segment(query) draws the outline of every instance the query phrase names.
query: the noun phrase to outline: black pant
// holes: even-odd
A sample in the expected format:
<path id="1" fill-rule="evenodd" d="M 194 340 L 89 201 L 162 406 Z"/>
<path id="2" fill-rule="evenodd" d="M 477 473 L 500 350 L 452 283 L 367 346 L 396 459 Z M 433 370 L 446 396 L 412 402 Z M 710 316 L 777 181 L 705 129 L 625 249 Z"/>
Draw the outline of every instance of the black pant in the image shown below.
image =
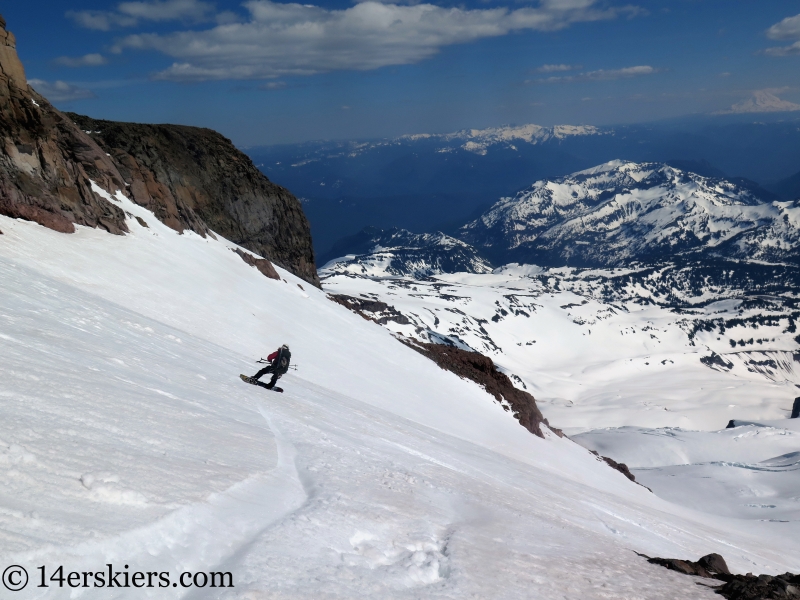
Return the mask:
<path id="1" fill-rule="evenodd" d="M 282 375 L 274 372 L 274 365 L 269 365 L 264 368 L 258 371 L 252 378 L 257 380 L 264 375 L 268 373 L 273 373 L 272 377 L 270 381 L 267 385 L 267 389 L 272 389 L 275 385 L 278 380 Z"/>

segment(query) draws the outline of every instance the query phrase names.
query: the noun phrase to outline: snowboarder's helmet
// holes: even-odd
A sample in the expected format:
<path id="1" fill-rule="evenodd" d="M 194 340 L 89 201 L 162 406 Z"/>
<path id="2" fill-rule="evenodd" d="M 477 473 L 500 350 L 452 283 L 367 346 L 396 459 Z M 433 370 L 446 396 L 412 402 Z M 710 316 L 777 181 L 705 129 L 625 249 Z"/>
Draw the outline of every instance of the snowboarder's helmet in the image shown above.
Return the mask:
<path id="1" fill-rule="evenodd" d="M 289 350 L 289 346 L 285 344 L 283 344 L 282 347 L 283 348 L 287 350 Z"/>

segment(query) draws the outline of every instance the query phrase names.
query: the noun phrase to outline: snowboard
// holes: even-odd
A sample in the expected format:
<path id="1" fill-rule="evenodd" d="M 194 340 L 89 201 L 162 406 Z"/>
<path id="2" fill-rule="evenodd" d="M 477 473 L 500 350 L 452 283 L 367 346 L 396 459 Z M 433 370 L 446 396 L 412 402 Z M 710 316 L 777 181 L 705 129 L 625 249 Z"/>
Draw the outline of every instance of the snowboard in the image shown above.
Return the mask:
<path id="1" fill-rule="evenodd" d="M 283 393 L 284 390 L 281 388 L 276 386 L 272 388 L 268 388 L 266 383 L 256 380 L 251 377 L 247 376 L 243 374 L 240 374 L 240 378 L 245 382 L 250 384 L 259 386 L 274 392 Z"/>

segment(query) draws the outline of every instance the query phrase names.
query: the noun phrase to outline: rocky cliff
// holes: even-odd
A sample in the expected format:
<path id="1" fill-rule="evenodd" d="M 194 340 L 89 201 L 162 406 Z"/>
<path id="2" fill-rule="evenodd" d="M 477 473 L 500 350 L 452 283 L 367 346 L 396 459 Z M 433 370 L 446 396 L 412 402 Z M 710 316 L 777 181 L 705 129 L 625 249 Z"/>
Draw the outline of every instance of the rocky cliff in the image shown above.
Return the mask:
<path id="1" fill-rule="evenodd" d="M 91 180 L 112 193 L 120 189 L 176 231 L 190 230 L 204 236 L 213 231 L 269 259 L 315 285 L 319 285 L 308 223 L 298 200 L 286 190 L 270 182 L 230 141 L 212 130 L 172 125 L 145 125 L 100 121 L 78 115 L 61 113 L 28 85 L 23 67 L 17 55 L 15 39 L 0 16 L 0 214 L 30 220 L 64 233 L 74 232 L 74 224 L 103 228 L 114 234 L 128 232 L 123 211 L 92 192 Z"/>
<path id="2" fill-rule="evenodd" d="M 112 160 L 81 130 L 28 85 L 23 67 L 17 55 L 14 35 L 5 30 L 5 22 L 0 16 L 0 214 L 35 221 L 45 226 L 67 233 L 74 232 L 74 223 L 94 227 L 102 227 L 113 233 L 127 232 L 124 212 L 91 192 L 90 179 L 110 191 L 124 187 L 124 182 Z"/>
<path id="3" fill-rule="evenodd" d="M 111 156 L 128 185 L 128 190 L 134 201 L 152 211 L 167 225 L 180 232 L 188 229 L 204 236 L 210 229 L 226 238 L 263 256 L 312 283 L 318 285 L 309 225 L 298 200 L 287 190 L 269 181 L 254 165 L 250 159 L 221 134 L 211 130 L 185 126 L 136 124 L 98 120 L 71 113 L 65 114 Z"/>

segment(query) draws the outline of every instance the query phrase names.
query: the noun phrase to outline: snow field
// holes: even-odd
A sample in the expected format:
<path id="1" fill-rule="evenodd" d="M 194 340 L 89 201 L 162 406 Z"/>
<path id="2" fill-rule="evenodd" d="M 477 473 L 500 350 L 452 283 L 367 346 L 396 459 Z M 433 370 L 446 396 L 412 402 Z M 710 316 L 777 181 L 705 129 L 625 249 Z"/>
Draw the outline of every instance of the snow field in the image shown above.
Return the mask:
<path id="1" fill-rule="evenodd" d="M 749 522 L 698 513 L 664 501 L 630 482 L 568 439 L 532 437 L 473 383 L 461 380 L 394 340 L 388 331 L 325 299 L 324 294 L 279 269 L 284 281 L 267 280 L 228 249 L 231 243 L 170 231 L 145 210 L 117 197 L 126 211 L 147 221 L 147 229 L 130 220 L 131 235 L 119 237 L 80 227 L 74 235 L 61 235 L 31 223 L 0 218 L 0 484 L 0 564 L 64 564 L 66 569 L 92 569 L 124 561 L 139 570 L 231 570 L 235 576 L 235 590 L 153 590 L 151 597 L 330 598 L 500 597 L 505 598 L 713 598 L 689 578 L 646 564 L 631 552 L 695 558 L 717 550 L 739 571 L 776 572 L 798 569 L 796 524 L 765 530 Z M 254 360 L 286 341 L 300 369 L 283 378 L 284 395 L 239 382 L 238 373 L 254 371 Z M 33 589 L 14 597 L 81 597 L 80 591 Z M 147 590 L 115 590 L 113 597 L 147 597 Z"/>
<path id="2" fill-rule="evenodd" d="M 357 276 L 348 268 L 341 273 L 334 260 L 323 272 L 325 288 L 337 293 L 385 301 L 412 322 L 408 325 L 387 322 L 386 328 L 423 339 L 444 338 L 489 355 L 517 384 L 533 393 L 544 415 L 581 445 L 629 465 L 637 478 L 660 497 L 693 510 L 745 520 L 766 536 L 792 536 L 800 519 L 800 467 L 795 453 L 800 450 L 799 425 L 787 419 L 800 381 L 792 334 L 786 332 L 786 322 L 755 330 L 740 326 L 729 328 L 723 336 L 701 330 L 693 342 L 687 334 L 694 316 L 748 317 L 736 299 L 717 302 L 689 313 L 679 313 L 660 306 L 598 300 L 591 290 L 559 278 L 557 269 L 547 286 L 527 275 L 540 275 L 543 270 L 527 266 L 508 266 L 491 274 L 443 274 L 434 279 L 416 280 L 382 276 L 379 272 Z M 751 343 L 746 350 L 732 352 L 728 341 L 742 336 L 764 338 L 757 352 Z M 700 361 L 713 351 L 721 352 L 730 369 L 710 368 Z M 723 430 L 730 420 L 763 422 L 771 426 Z"/>
<path id="3" fill-rule="evenodd" d="M 526 278 L 527 268 L 507 268 L 494 274 L 443 274 L 432 280 L 415 280 L 325 272 L 324 287 L 334 293 L 375 298 L 392 305 L 412 322 L 408 326 L 390 322 L 385 327 L 408 336 L 429 336 L 431 331 L 491 357 L 504 370 L 521 378 L 525 388 L 533 394 L 548 420 L 571 434 L 589 429 L 627 425 L 715 430 L 723 428 L 730 419 L 755 420 L 787 417 L 800 380 L 790 350 L 795 344 L 788 334 L 780 335 L 780 327 L 760 335 L 775 337 L 763 350 L 788 354 L 774 357 L 786 364 L 773 379 L 747 370 L 741 358 L 733 358 L 734 368 L 730 373 L 708 368 L 699 359 L 711 355 L 712 348 L 722 352 L 731 351 L 727 340 L 715 340 L 711 334 L 699 336 L 694 346 L 687 335 L 686 317 L 659 306 L 632 303 L 607 303 L 568 289 L 543 289 L 539 282 Z M 728 335 L 742 336 L 733 328 Z"/>
<path id="4" fill-rule="evenodd" d="M 800 521 L 800 421 L 783 419 L 711 432 L 687 431 L 675 428 L 652 429 L 629 427 L 596 430 L 572 437 L 578 443 L 626 463 L 640 482 L 655 489 L 662 498 L 699 510 L 713 510 L 716 514 L 776 524 L 766 527 L 777 527 Z M 715 499 L 709 506 L 709 498 Z"/>

